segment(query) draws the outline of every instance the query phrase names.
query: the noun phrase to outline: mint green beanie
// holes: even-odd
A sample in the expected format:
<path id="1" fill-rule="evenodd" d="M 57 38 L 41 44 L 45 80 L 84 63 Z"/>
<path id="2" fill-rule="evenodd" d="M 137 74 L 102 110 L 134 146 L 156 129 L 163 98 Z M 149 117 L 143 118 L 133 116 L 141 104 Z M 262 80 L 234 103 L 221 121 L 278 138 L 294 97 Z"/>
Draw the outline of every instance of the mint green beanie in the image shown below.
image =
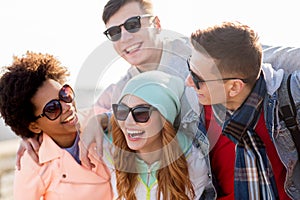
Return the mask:
<path id="1" fill-rule="evenodd" d="M 164 118 L 173 124 L 176 117 L 180 112 L 181 107 L 180 100 L 184 90 L 184 83 L 182 79 L 178 77 L 170 75 L 160 71 L 154 70 L 156 71 L 151 71 L 142 73 L 132 78 L 125 86 L 122 92 L 119 102 L 121 101 L 123 97 L 130 94 L 140 98 L 149 104 L 158 109 L 158 110 Z"/>

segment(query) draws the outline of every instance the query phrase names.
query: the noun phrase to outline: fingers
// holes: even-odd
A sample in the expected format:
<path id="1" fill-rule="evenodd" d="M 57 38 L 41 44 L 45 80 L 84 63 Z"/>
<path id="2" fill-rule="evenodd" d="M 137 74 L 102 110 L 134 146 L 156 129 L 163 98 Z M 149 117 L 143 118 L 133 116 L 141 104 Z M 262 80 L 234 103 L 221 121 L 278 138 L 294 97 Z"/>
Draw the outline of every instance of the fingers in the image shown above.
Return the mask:
<path id="1" fill-rule="evenodd" d="M 38 153 L 40 147 L 40 143 L 39 142 L 40 138 L 43 138 L 38 136 L 34 138 L 29 138 L 27 141 L 29 142 L 26 144 L 30 146 L 27 148 L 29 148 L 35 152 Z M 29 149 L 25 148 L 28 150 L 29 150 Z"/>
<path id="2" fill-rule="evenodd" d="M 94 166 L 89 157 L 89 156 L 88 152 L 92 144 L 96 143 L 96 148 L 95 148 L 97 156 L 96 160 L 97 159 L 100 160 L 102 159 L 103 151 L 103 130 L 99 123 L 101 121 L 99 116 L 95 116 L 90 118 L 83 129 L 81 133 L 81 143 L 82 145 L 80 153 L 80 158 L 83 165 L 89 169 Z M 95 153 L 94 156 L 96 156 Z"/>
<path id="3" fill-rule="evenodd" d="M 100 126 L 99 131 L 99 133 L 95 135 L 96 145 L 96 152 L 100 159 L 101 158 L 102 160 L 103 152 L 103 135 L 104 133 L 102 128 Z"/>
<path id="4" fill-rule="evenodd" d="M 43 140 L 42 134 L 40 134 L 39 133 L 38 138 L 37 140 L 39 144 L 42 144 Z"/>
<path id="5" fill-rule="evenodd" d="M 80 158 L 82 166 L 83 166 L 90 170 L 94 167 L 93 163 L 91 161 L 88 156 L 88 151 L 84 145 L 81 149 L 80 147 Z"/>
<path id="6" fill-rule="evenodd" d="M 17 151 L 16 156 L 16 167 L 19 171 L 21 168 L 21 164 L 20 160 L 21 162 L 21 157 L 22 157 L 26 149 L 22 144 L 22 140 L 20 143 L 20 145 Z"/>
<path id="7" fill-rule="evenodd" d="M 17 151 L 16 158 L 16 167 L 19 171 L 21 168 L 21 159 L 24 154 L 24 153 L 26 149 L 28 153 L 33 160 L 38 164 L 39 164 L 38 151 L 40 146 L 40 142 L 42 142 L 42 139 L 39 139 L 39 136 L 34 137 L 36 138 L 23 138 L 20 143 L 20 145 Z M 42 138 L 41 136 L 40 138 Z"/>
<path id="8" fill-rule="evenodd" d="M 98 135 L 97 133 L 95 137 L 96 143 L 96 151 L 98 156 L 102 159 L 103 155 L 103 143 L 104 133 L 104 129 L 103 127 L 107 128 L 108 126 L 108 120 L 109 122 L 108 116 L 104 113 L 97 116 L 100 123 L 98 127 Z"/>
<path id="9" fill-rule="evenodd" d="M 91 118 L 83 129 L 80 135 L 81 144 L 80 153 L 80 158 L 82 165 L 88 169 L 92 169 L 94 165 L 90 160 L 88 151 L 93 142 L 95 141 L 94 128 L 98 124 L 95 124 L 95 122 L 93 118 Z"/>
<path id="10" fill-rule="evenodd" d="M 36 139 L 31 138 L 26 141 L 24 141 L 24 145 L 28 153 L 33 160 L 38 164 L 39 164 L 38 150 L 39 150 L 40 145 Z"/>

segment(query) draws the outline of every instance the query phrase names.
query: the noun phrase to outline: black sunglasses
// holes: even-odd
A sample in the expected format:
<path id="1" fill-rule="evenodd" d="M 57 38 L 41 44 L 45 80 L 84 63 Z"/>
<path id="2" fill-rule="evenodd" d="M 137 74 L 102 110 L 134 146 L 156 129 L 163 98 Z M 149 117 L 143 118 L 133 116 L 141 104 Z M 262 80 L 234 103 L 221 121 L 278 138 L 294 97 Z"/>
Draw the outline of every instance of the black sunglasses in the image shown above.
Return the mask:
<path id="1" fill-rule="evenodd" d="M 231 80 L 238 79 L 244 82 L 245 83 L 249 82 L 248 81 L 247 79 L 237 78 L 231 77 L 233 78 L 226 78 L 218 79 L 208 80 L 204 80 L 197 75 L 191 70 L 190 65 L 190 56 L 187 60 L 187 63 L 188 69 L 190 73 L 195 86 L 199 90 L 202 84 L 206 82 L 216 81 L 220 81 Z"/>
<path id="2" fill-rule="evenodd" d="M 121 121 L 125 121 L 128 116 L 129 113 L 131 112 L 132 115 L 134 120 L 139 123 L 146 123 L 150 118 L 152 111 L 157 110 L 156 108 L 150 105 L 145 104 L 139 105 L 136 106 L 131 108 L 123 104 L 112 104 L 113 112 L 116 119 Z"/>
<path id="3" fill-rule="evenodd" d="M 109 28 L 105 31 L 103 32 L 107 37 L 108 39 L 112 41 L 116 41 L 120 39 L 121 37 L 121 27 L 124 26 L 124 27 L 128 32 L 133 33 L 137 32 L 140 30 L 141 26 L 141 18 L 152 17 L 152 15 L 148 14 L 144 14 L 146 15 L 135 16 L 128 19 L 122 24 L 121 24 L 118 26 L 113 26 Z"/>
<path id="4" fill-rule="evenodd" d="M 66 103 L 71 103 L 74 99 L 75 95 L 73 90 L 69 85 L 65 84 L 60 90 L 58 94 L 59 98 L 60 99 L 54 99 L 50 101 L 45 105 L 43 109 L 43 113 L 37 116 L 35 120 L 36 120 L 45 116 L 50 120 L 52 121 L 57 119 L 61 114 L 62 112 L 62 106 L 60 102 L 61 101 L 65 102 Z"/>

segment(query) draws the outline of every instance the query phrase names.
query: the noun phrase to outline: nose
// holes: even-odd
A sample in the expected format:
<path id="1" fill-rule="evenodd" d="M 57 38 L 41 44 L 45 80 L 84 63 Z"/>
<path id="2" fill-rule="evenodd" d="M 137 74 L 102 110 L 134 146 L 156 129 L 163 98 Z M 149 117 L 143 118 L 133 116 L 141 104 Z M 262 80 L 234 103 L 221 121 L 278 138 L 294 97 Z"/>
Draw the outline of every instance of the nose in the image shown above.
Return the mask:
<path id="1" fill-rule="evenodd" d="M 120 40 L 122 41 L 126 41 L 132 38 L 134 36 L 132 35 L 133 33 L 128 32 L 124 27 L 123 25 L 121 28 L 121 34 L 120 32 L 121 36 Z"/>
<path id="2" fill-rule="evenodd" d="M 136 123 L 133 117 L 131 112 L 130 112 L 127 117 L 125 121 L 125 124 L 128 124 L 126 125 L 131 124 L 135 124 Z"/>
<path id="3" fill-rule="evenodd" d="M 189 74 L 186 79 L 185 82 L 186 86 L 191 87 L 193 87 L 196 91 L 197 89 L 192 79 L 191 74 Z"/>
<path id="4" fill-rule="evenodd" d="M 69 103 L 68 103 L 61 101 L 60 102 L 62 106 L 63 113 L 67 112 L 68 111 L 72 108 L 73 104 L 73 102 Z"/>

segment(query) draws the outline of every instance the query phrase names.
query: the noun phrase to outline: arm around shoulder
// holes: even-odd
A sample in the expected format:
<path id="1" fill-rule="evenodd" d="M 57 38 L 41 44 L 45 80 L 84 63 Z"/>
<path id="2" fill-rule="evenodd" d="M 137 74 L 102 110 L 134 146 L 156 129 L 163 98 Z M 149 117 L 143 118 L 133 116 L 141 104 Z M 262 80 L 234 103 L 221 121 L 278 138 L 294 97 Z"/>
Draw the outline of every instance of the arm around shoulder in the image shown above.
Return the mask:
<path id="1" fill-rule="evenodd" d="M 295 70 L 300 70 L 300 59 L 299 61 L 300 53 L 300 47 L 293 47 L 275 46 L 271 46 L 263 45 L 263 62 L 272 64 L 272 65 L 275 69 L 279 69 L 281 68 L 288 69 L 288 67 L 290 71 Z"/>
<path id="2" fill-rule="evenodd" d="M 21 160 L 21 164 L 22 166 L 21 170 L 17 170 L 15 171 L 14 182 L 14 192 L 13 190 L 15 200 L 32 199 L 40 199 L 45 193 L 46 189 L 46 185 L 41 176 L 40 177 L 41 166 L 36 163 L 26 151 Z"/>

